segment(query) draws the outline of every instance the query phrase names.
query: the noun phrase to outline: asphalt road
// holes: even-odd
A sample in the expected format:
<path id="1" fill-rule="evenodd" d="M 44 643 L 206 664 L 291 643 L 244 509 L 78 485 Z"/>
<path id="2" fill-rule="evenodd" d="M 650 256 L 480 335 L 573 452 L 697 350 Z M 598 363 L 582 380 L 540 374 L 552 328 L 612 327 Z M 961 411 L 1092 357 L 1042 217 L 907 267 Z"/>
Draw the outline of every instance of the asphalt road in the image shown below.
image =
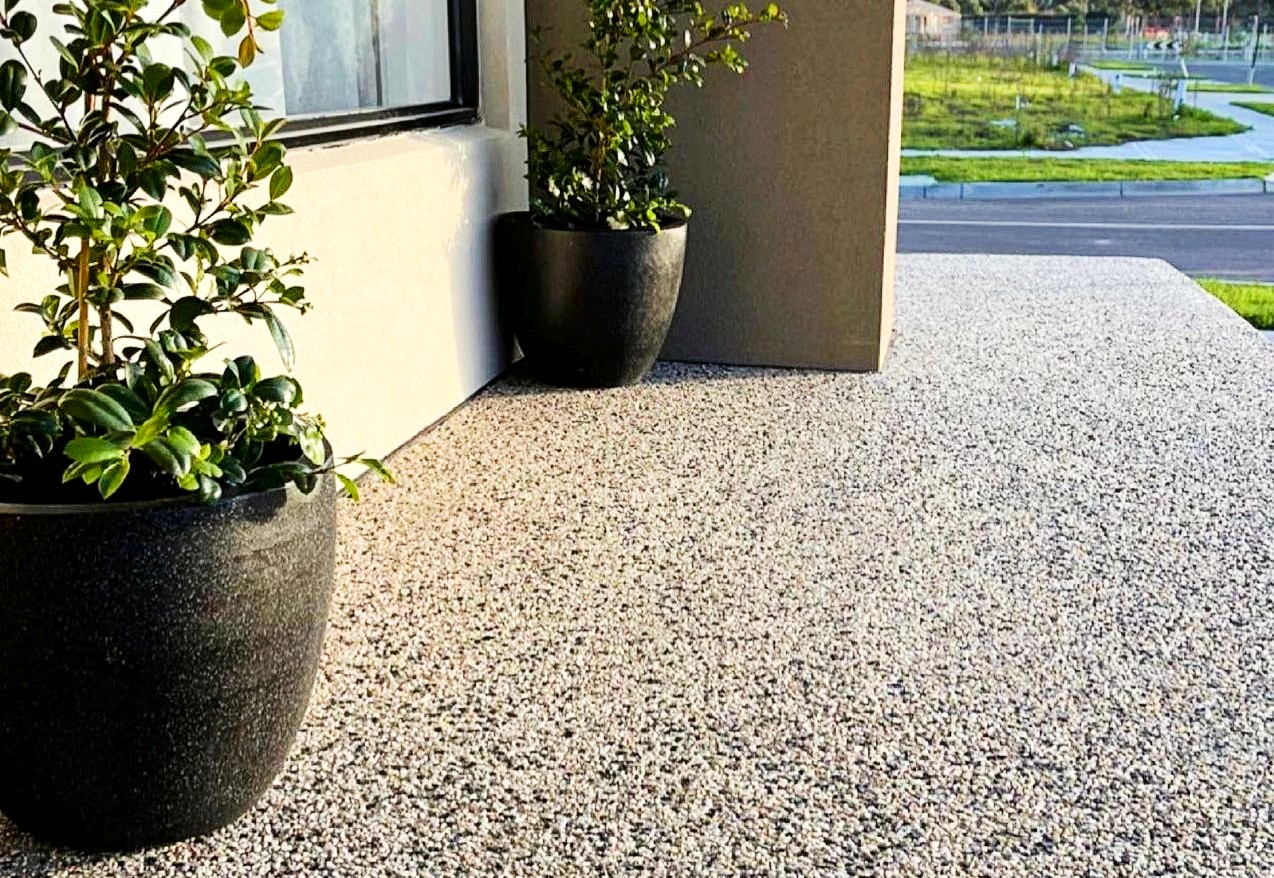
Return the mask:
<path id="1" fill-rule="evenodd" d="M 1163 258 L 1187 274 L 1274 282 L 1274 196 L 1252 196 L 1058 200 L 904 202 L 901 209 L 900 252 L 918 252 L 1138 256 Z"/>
<path id="2" fill-rule="evenodd" d="M 1233 60 L 1228 62 L 1208 61 L 1186 61 L 1191 75 L 1206 77 L 1217 81 L 1235 84 L 1247 84 L 1251 67 L 1249 63 Z M 1262 61 L 1257 65 L 1254 83 L 1274 88 L 1274 64 L 1268 60 L 1270 49 L 1266 45 L 1262 51 Z M 1152 63 L 1168 72 L 1180 72 L 1180 62 Z M 1112 55 L 1110 60 L 1119 60 L 1119 56 Z"/>

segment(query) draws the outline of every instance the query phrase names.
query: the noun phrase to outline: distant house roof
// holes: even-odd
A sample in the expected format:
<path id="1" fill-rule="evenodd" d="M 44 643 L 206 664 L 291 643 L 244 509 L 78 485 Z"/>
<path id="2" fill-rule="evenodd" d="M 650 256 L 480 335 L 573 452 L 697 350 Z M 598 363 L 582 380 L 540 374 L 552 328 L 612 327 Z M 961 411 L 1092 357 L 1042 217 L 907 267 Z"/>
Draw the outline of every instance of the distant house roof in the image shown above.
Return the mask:
<path id="1" fill-rule="evenodd" d="M 910 16 L 936 16 L 944 18 L 960 19 L 962 17 L 959 12 L 926 0 L 908 0 L 906 13 Z"/>

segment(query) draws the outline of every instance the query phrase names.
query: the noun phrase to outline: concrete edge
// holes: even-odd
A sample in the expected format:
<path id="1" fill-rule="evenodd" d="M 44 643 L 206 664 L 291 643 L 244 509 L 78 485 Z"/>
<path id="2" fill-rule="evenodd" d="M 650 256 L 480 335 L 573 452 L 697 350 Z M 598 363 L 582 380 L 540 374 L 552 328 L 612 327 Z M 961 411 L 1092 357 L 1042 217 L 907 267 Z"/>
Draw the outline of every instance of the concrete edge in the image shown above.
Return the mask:
<path id="1" fill-rule="evenodd" d="M 1230 195 L 1274 194 L 1274 180 L 1240 178 L 1234 179 L 1171 181 L 1061 182 L 966 183 L 902 184 L 899 197 L 905 201 L 928 200 L 984 200 L 1070 198 L 1124 198 L 1181 196 L 1207 194 Z"/>

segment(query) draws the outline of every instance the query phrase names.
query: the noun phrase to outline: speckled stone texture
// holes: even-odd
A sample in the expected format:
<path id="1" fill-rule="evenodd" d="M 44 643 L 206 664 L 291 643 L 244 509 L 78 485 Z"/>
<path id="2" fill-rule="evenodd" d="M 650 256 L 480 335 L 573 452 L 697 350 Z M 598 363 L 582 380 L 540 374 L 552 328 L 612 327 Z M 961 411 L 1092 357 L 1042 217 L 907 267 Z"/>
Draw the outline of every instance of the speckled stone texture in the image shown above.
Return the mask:
<path id="1" fill-rule="evenodd" d="M 1121 260 L 907 257 L 901 263 L 896 358 L 881 377 L 666 366 L 638 389 L 559 393 L 511 380 L 486 393 L 397 459 L 402 484 L 345 510 L 333 630 L 313 712 L 282 780 L 250 816 L 212 838 L 137 857 L 92 860 L 54 854 L 0 829 L 0 874 L 12 876 L 340 876 L 1254 876 L 1274 874 L 1274 347 L 1163 263 Z"/>

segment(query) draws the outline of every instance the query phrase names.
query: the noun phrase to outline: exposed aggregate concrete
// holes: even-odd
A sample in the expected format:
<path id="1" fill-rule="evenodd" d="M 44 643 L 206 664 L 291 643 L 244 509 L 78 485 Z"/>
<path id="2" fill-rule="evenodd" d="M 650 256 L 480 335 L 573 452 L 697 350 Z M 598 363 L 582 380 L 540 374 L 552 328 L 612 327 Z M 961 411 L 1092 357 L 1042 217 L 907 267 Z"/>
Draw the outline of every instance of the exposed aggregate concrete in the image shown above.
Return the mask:
<path id="1" fill-rule="evenodd" d="M 513 378 L 488 391 L 398 458 L 399 488 L 377 488 L 343 515 L 340 580 L 325 665 L 310 718 L 283 778 L 250 817 L 209 839 L 128 857 L 84 858 L 45 850 L 0 827 L 0 876 L 340 876 L 1271 876 L 1274 858 L 1274 347 L 1172 269 L 1150 261 L 910 256 L 902 259 L 896 355 L 884 376 L 863 376 L 664 366 L 642 388 L 604 393 L 555 392 Z"/>

